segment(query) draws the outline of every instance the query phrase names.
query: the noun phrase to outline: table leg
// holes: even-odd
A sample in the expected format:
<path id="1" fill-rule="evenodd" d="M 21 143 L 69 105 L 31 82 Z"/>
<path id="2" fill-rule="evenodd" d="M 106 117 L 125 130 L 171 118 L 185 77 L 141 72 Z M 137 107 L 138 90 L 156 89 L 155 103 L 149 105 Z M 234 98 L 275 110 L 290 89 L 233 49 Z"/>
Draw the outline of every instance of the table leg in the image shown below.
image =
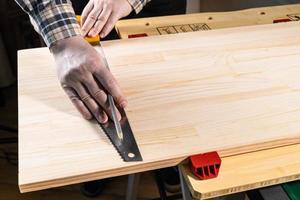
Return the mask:
<path id="1" fill-rule="evenodd" d="M 186 182 L 180 169 L 181 168 L 177 168 L 179 169 L 180 181 L 181 188 L 183 197 L 183 200 L 192 200 L 192 198 L 188 187 Z"/>
<path id="2" fill-rule="evenodd" d="M 137 199 L 138 189 L 140 178 L 141 173 L 134 173 L 136 174 L 132 174 L 128 175 L 128 183 L 127 187 L 126 200 L 135 200 Z"/>
<path id="3" fill-rule="evenodd" d="M 277 185 L 273 186 L 264 188 L 260 188 L 255 190 L 248 191 L 247 194 L 250 200 L 260 199 L 265 200 L 290 200 L 289 196 L 288 195 L 282 187 L 281 185 Z"/>

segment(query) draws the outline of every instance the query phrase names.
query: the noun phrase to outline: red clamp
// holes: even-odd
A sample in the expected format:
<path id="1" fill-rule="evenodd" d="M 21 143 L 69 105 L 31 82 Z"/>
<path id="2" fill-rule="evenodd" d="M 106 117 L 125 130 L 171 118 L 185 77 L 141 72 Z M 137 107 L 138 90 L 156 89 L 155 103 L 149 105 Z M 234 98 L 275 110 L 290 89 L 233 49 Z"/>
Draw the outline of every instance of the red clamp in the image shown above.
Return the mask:
<path id="1" fill-rule="evenodd" d="M 149 36 L 145 33 L 142 33 L 138 34 L 132 34 L 128 35 L 128 38 L 133 38 L 144 37 Z"/>
<path id="2" fill-rule="evenodd" d="M 218 176 L 219 171 L 221 164 L 221 159 L 216 151 L 212 152 L 190 156 L 190 167 L 194 175 L 198 177 L 199 179 L 204 180 L 214 178 Z"/>
<path id="3" fill-rule="evenodd" d="M 286 18 L 282 18 L 284 19 L 277 19 L 273 20 L 273 23 L 280 23 L 292 21 L 293 20 Z"/>

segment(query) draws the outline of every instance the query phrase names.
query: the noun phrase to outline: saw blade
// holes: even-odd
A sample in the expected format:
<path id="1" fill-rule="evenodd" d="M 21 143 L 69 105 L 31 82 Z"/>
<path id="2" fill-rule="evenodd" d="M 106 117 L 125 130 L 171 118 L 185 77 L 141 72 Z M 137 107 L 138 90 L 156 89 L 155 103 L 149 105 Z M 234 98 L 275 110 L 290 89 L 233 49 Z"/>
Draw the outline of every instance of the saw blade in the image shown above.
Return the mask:
<path id="1" fill-rule="evenodd" d="M 99 123 L 102 128 L 122 158 L 125 162 L 138 161 L 142 161 L 142 157 L 141 155 L 137 144 L 131 128 L 127 117 L 125 112 L 123 108 L 118 108 L 119 111 L 122 117 L 120 122 L 115 121 L 118 119 L 113 119 L 113 122 L 110 118 L 107 123 L 103 124 Z M 99 41 L 100 48 L 100 52 L 102 55 L 104 63 L 109 71 L 110 69 L 100 42 Z M 108 98 L 110 98 L 110 104 L 114 107 L 113 99 L 110 94 L 108 94 Z M 116 114 L 112 113 L 114 117 L 115 118 L 116 118 Z M 121 126 L 121 130 L 119 130 L 120 128 Z"/>
<path id="2" fill-rule="evenodd" d="M 116 107 L 114 103 L 113 97 L 109 94 L 108 93 L 108 98 L 109 104 L 111 108 L 112 113 L 110 114 L 112 114 L 112 118 L 115 126 L 115 128 L 117 132 L 118 138 L 121 140 L 123 140 L 123 132 L 120 124 L 118 120 Z"/>
<path id="3" fill-rule="evenodd" d="M 137 161 L 141 161 L 143 160 L 138 147 L 128 120 L 128 119 L 124 110 L 119 108 L 120 113 L 122 117 L 121 121 L 120 119 L 120 123 L 123 133 L 123 138 L 121 141 L 119 138 L 113 121 L 111 120 L 104 124 L 103 124 L 98 123 L 108 137 L 113 145 L 120 155 L 122 159 L 126 162 Z"/>

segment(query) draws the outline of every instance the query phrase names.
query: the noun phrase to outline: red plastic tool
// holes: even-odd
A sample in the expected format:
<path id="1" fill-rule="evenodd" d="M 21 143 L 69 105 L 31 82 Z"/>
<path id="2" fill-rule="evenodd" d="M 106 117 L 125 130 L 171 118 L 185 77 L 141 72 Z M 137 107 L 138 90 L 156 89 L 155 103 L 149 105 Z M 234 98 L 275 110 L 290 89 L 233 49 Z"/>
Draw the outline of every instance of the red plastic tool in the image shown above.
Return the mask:
<path id="1" fill-rule="evenodd" d="M 279 23 L 293 21 L 291 19 L 285 18 L 283 19 L 277 19 L 273 20 L 273 23 Z"/>
<path id="2" fill-rule="evenodd" d="M 194 175 L 198 177 L 199 179 L 204 180 L 214 178 L 218 176 L 219 171 L 221 164 L 221 159 L 216 151 L 212 152 L 190 156 L 190 167 Z"/>
<path id="3" fill-rule="evenodd" d="M 145 33 L 142 33 L 138 34 L 134 34 L 128 35 L 128 38 L 133 38 L 144 37 L 149 36 Z"/>

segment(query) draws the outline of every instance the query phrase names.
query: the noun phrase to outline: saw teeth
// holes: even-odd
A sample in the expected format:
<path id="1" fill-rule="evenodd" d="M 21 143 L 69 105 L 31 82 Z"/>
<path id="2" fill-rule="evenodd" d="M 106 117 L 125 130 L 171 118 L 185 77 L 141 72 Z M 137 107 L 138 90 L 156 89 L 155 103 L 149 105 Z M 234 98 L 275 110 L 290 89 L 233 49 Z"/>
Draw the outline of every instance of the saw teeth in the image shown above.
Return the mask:
<path id="1" fill-rule="evenodd" d="M 113 140 L 109 135 L 105 129 L 105 127 L 104 129 L 100 123 L 99 125 L 105 134 L 106 136 L 114 147 L 119 155 L 122 159 L 124 161 L 126 160 L 123 158 L 121 153 L 114 143 Z"/>
<path id="2" fill-rule="evenodd" d="M 114 125 L 111 121 L 111 124 L 110 121 L 105 124 L 102 124 L 98 122 L 98 124 L 109 139 L 110 141 L 113 145 L 124 162 L 137 161 L 142 161 L 142 157 L 135 139 L 127 117 L 125 112 L 123 109 L 119 109 L 122 116 L 122 119 L 120 123 L 122 124 L 122 128 L 123 130 L 127 130 L 126 134 L 123 135 L 123 141 L 118 138 L 116 130 Z"/>

